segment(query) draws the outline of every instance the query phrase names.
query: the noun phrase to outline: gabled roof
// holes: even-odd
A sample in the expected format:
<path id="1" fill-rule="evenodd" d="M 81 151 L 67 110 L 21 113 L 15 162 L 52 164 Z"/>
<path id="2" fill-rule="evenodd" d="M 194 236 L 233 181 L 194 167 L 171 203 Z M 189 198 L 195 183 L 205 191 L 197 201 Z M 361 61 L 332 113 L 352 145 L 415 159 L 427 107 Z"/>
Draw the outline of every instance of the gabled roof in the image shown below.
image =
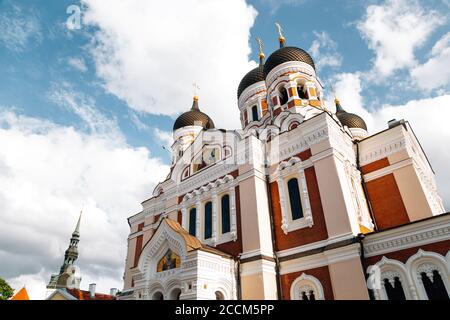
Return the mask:
<path id="1" fill-rule="evenodd" d="M 30 300 L 28 293 L 25 287 L 23 287 L 10 299 L 13 300 Z"/>
<path id="2" fill-rule="evenodd" d="M 116 300 L 116 297 L 111 295 L 105 294 L 95 293 L 95 297 L 93 298 L 90 297 L 90 292 L 88 291 L 76 289 L 66 289 L 68 293 L 74 297 L 78 300 Z"/>
<path id="3" fill-rule="evenodd" d="M 70 289 L 66 288 L 68 289 L 58 289 L 53 292 L 46 300 L 51 300 L 56 294 L 60 294 L 68 300 L 116 300 L 116 297 L 111 295 L 96 293 L 94 298 L 90 298 L 90 292 L 88 291 L 76 289 Z"/>
<path id="4" fill-rule="evenodd" d="M 208 252 L 228 258 L 233 259 L 232 256 L 210 246 L 203 244 L 199 239 L 192 235 L 186 230 L 176 221 L 166 217 L 161 219 L 160 223 L 157 228 L 153 235 L 145 245 L 144 247 L 148 245 L 156 234 L 158 229 L 162 227 L 162 224 L 165 224 L 181 236 L 184 242 L 186 247 L 186 251 L 189 252 L 197 250 Z"/>

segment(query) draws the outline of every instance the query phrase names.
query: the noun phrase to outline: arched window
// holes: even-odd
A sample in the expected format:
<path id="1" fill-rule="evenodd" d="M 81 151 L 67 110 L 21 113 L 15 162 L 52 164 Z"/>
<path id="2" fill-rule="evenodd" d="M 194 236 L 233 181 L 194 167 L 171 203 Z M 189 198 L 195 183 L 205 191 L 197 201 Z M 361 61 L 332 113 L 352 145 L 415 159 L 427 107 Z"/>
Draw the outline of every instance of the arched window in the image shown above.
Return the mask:
<path id="1" fill-rule="evenodd" d="M 218 291 L 215 292 L 216 300 L 225 300 L 225 298 L 222 292 Z"/>
<path id="2" fill-rule="evenodd" d="M 196 217 L 197 215 L 196 208 L 192 208 L 189 213 L 189 234 L 196 236 Z"/>
<path id="3" fill-rule="evenodd" d="M 307 275 L 303 273 L 303 274 L 294 281 L 291 286 L 290 293 L 291 300 L 309 300 L 307 301 L 316 300 L 324 300 L 324 293 L 323 288 L 319 280 L 312 276 Z"/>
<path id="4" fill-rule="evenodd" d="M 205 205 L 204 210 L 204 239 L 210 239 L 212 236 L 212 204 L 211 202 L 207 202 Z"/>
<path id="5" fill-rule="evenodd" d="M 158 291 L 157 293 L 156 291 L 153 295 L 152 300 L 164 300 L 164 297 L 162 293 Z"/>
<path id="6" fill-rule="evenodd" d="M 449 300 L 449 296 L 446 289 L 441 276 L 438 270 L 436 268 L 431 272 L 420 272 L 422 282 L 429 300 Z"/>
<path id="7" fill-rule="evenodd" d="M 279 91 L 280 105 L 283 105 L 287 103 L 289 98 L 288 96 L 288 92 L 287 91 L 283 86 Z"/>
<path id="8" fill-rule="evenodd" d="M 230 232 L 230 199 L 229 195 L 224 195 L 221 200 L 221 218 L 222 234 L 224 234 Z"/>
<path id="9" fill-rule="evenodd" d="M 291 211 L 292 220 L 296 220 L 302 218 L 303 216 L 302 204 L 301 204 L 299 188 L 298 181 L 299 180 L 295 178 L 288 180 L 288 188 L 289 196 Z"/>
<path id="10" fill-rule="evenodd" d="M 180 288 L 176 288 L 172 290 L 169 296 L 169 300 L 180 300 L 181 290 Z"/>
<path id="11" fill-rule="evenodd" d="M 387 278 L 383 279 L 383 281 L 388 300 L 406 300 L 406 297 L 399 277 L 396 276 L 391 280 Z"/>
<path id="12" fill-rule="evenodd" d="M 306 91 L 308 90 L 304 90 L 304 86 L 303 85 L 299 85 L 298 87 L 297 85 L 297 90 L 299 98 L 302 99 L 308 99 L 308 95 Z"/>
<path id="13" fill-rule="evenodd" d="M 254 106 L 253 106 L 251 110 L 252 110 L 252 120 L 254 121 L 258 121 L 259 119 L 258 113 L 258 109 L 256 105 Z"/>

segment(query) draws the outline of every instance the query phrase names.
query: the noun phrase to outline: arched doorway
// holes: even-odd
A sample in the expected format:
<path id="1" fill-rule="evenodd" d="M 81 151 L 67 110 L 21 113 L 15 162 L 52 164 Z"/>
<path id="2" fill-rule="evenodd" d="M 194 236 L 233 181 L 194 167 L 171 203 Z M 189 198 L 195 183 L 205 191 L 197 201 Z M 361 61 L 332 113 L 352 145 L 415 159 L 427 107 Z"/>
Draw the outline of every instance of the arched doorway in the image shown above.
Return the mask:
<path id="1" fill-rule="evenodd" d="M 181 290 L 180 288 L 176 288 L 172 290 L 169 295 L 169 300 L 180 300 Z"/>
<path id="2" fill-rule="evenodd" d="M 164 296 L 161 292 L 157 291 L 159 292 L 155 292 L 152 297 L 152 300 L 164 300 Z"/>
<path id="3" fill-rule="evenodd" d="M 225 298 L 222 292 L 218 291 L 215 292 L 216 300 L 225 300 Z"/>

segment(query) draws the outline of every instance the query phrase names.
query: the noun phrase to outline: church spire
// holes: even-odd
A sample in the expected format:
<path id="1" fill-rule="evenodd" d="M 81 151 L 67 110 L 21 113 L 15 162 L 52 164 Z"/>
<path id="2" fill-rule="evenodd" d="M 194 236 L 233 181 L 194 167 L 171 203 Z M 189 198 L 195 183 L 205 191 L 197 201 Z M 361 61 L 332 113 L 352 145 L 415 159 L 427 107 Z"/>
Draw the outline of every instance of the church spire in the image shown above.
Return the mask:
<path id="1" fill-rule="evenodd" d="M 82 211 L 81 210 L 80 215 L 77 224 L 70 240 L 70 243 L 68 248 L 65 252 L 64 262 L 60 270 L 60 274 L 63 274 L 69 265 L 71 265 L 75 262 L 78 257 L 78 245 L 80 238 L 80 227 L 82 215 Z"/>
<path id="2" fill-rule="evenodd" d="M 281 48 L 285 47 L 285 38 L 282 33 L 283 31 L 283 30 L 280 24 L 279 23 L 275 23 L 276 26 L 278 30 L 279 39 L 280 47 Z"/>

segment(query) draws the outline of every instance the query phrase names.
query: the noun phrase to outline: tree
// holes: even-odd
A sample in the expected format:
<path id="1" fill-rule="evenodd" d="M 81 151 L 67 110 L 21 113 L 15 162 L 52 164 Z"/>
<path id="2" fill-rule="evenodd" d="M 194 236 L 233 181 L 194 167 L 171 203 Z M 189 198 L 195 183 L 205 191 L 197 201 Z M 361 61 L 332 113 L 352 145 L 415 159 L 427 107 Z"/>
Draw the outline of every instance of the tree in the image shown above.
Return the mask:
<path id="1" fill-rule="evenodd" d="M 7 283 L 4 279 L 0 278 L 0 300 L 7 300 L 13 296 L 14 292 L 13 288 Z"/>

